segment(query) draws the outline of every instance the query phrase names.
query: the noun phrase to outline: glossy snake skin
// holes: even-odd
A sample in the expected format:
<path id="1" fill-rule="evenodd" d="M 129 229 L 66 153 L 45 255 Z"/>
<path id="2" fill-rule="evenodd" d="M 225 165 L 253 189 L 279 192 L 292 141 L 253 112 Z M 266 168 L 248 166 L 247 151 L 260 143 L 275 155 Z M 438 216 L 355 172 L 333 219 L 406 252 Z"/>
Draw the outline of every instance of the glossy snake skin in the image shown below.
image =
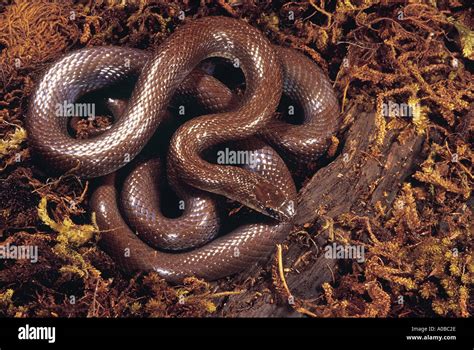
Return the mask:
<path id="1" fill-rule="evenodd" d="M 30 144 L 40 163 L 57 173 L 70 172 L 85 178 L 103 177 L 91 197 L 91 207 L 96 213 L 104 247 L 126 271 L 153 270 L 169 281 L 180 282 L 184 277 L 192 275 L 213 280 L 241 271 L 253 263 L 268 256 L 277 242 L 283 240 L 289 232 L 295 211 L 296 190 L 291 175 L 280 155 L 301 162 L 313 161 L 326 150 L 330 136 L 337 130 L 339 119 L 338 104 L 330 84 L 322 72 L 312 61 L 293 50 L 272 46 L 260 32 L 243 21 L 221 17 L 207 17 L 187 23 L 177 30 L 151 54 L 140 50 L 116 47 L 99 47 L 83 49 L 67 54 L 52 65 L 41 78 L 32 97 L 26 123 Z M 103 132 L 88 139 L 74 139 L 67 131 L 68 119 L 54 114 L 57 104 L 73 103 L 86 93 L 121 83 L 135 75 L 139 77 L 129 100 L 118 108 L 114 125 Z M 163 121 L 169 104 L 174 95 L 193 98 L 210 113 L 187 121 L 173 134 L 166 161 L 157 159 L 133 162 L 120 194 L 116 186 L 116 171 L 126 165 L 137 156 Z M 239 99 L 221 82 L 197 69 L 198 64 L 208 57 L 223 57 L 238 61 L 246 80 L 245 94 Z M 218 199 L 223 196 L 264 214 L 259 222 L 244 224 L 227 234 L 212 240 L 219 232 Z M 203 158 L 204 151 L 228 142 L 253 153 L 255 163 L 241 167 L 211 163 Z M 177 194 L 184 200 L 185 210 L 179 218 L 165 218 L 160 209 L 159 180 L 167 177 Z M 282 92 L 299 104 L 304 113 L 303 125 L 291 125 L 274 117 Z"/>

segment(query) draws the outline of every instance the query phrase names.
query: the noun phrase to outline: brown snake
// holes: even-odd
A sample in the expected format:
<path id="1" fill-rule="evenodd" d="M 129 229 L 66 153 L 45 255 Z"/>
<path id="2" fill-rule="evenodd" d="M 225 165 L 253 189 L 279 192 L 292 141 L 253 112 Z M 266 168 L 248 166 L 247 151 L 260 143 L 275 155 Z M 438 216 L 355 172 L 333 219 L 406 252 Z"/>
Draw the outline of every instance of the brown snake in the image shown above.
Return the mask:
<path id="1" fill-rule="evenodd" d="M 296 51 L 273 46 L 259 31 L 242 21 L 221 17 L 207 17 L 187 23 L 177 30 L 152 54 L 135 49 L 115 47 L 100 47 L 84 49 L 67 54 L 52 65 L 41 78 L 32 97 L 26 123 L 31 147 L 42 163 L 59 173 L 71 172 L 86 179 L 105 175 L 91 197 L 91 207 L 95 212 L 105 248 L 126 271 L 153 270 L 169 281 L 176 282 L 193 275 L 211 280 L 220 278 L 240 271 L 269 254 L 275 245 L 288 235 L 295 212 L 296 189 L 290 173 L 280 155 L 302 162 L 316 159 L 326 150 L 331 135 L 337 130 L 339 119 L 338 103 L 329 81 L 315 64 Z M 163 120 L 168 105 L 175 92 L 183 96 L 192 95 L 211 113 L 185 122 L 173 135 L 167 157 L 167 176 L 174 189 L 185 201 L 185 211 L 181 217 L 174 219 L 164 217 L 160 210 L 160 201 L 154 192 L 159 190 L 157 179 L 164 170 L 159 159 L 135 162 L 122 191 L 122 203 L 118 204 L 114 172 L 127 164 L 143 149 Z M 74 139 L 67 131 L 68 118 L 55 116 L 57 104 L 74 103 L 86 93 L 123 82 L 133 75 L 138 75 L 138 80 L 127 103 L 116 117 L 114 125 L 100 135 L 87 139 Z M 237 61 L 245 76 L 246 86 L 244 96 L 239 100 L 219 81 L 195 69 L 199 63 L 209 57 L 224 57 Z M 230 233 L 213 240 L 219 229 L 215 195 L 226 197 L 266 215 L 259 222 L 242 225 Z M 240 167 L 210 163 L 202 157 L 205 151 L 231 141 L 254 156 L 254 163 Z M 282 92 L 300 104 L 304 113 L 303 125 L 291 125 L 274 117 Z M 193 250 L 171 253 L 153 249 L 180 250 L 201 246 Z M 139 237 L 130 229 L 128 224 L 138 230 Z M 254 136 L 271 143 L 274 149 Z M 122 213 L 126 214 L 128 225 L 122 217 Z"/>

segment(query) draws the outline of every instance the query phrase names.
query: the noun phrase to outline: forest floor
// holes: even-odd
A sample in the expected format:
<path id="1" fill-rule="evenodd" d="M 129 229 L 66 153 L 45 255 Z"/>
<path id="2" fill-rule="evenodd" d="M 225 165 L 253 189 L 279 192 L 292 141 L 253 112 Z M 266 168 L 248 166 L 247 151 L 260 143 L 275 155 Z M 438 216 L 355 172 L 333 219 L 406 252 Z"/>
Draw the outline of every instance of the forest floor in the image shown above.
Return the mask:
<path id="1" fill-rule="evenodd" d="M 304 315 L 319 317 L 468 317 L 474 314 L 473 196 L 474 80 L 472 76 L 474 53 L 474 17 L 467 0 L 429 1 L 407 4 L 403 1 L 350 0 L 338 1 L 315 0 L 290 2 L 276 1 L 140 1 L 125 6 L 125 1 L 0 1 L 0 246 L 36 246 L 40 257 L 35 264 L 25 260 L 0 259 L 0 317 L 85 317 L 289 316 Z M 273 43 L 292 47 L 305 53 L 327 72 L 338 94 L 345 123 L 330 150 L 307 177 L 299 196 L 299 215 L 295 230 L 266 263 L 212 284 L 192 277 L 179 286 L 171 286 L 152 272 L 131 276 L 124 275 L 99 245 L 99 236 L 88 206 L 90 184 L 71 175 L 51 179 L 30 155 L 24 121 L 30 96 L 42 71 L 58 57 L 77 48 L 104 45 L 118 45 L 152 50 L 181 24 L 210 14 L 242 18 L 265 33 Z M 323 247 L 334 244 L 365 248 L 365 259 L 327 259 Z M 406 106 L 413 112 L 408 118 L 400 108 L 383 108 Z M 96 126 L 85 120 L 77 126 L 86 129 Z"/>

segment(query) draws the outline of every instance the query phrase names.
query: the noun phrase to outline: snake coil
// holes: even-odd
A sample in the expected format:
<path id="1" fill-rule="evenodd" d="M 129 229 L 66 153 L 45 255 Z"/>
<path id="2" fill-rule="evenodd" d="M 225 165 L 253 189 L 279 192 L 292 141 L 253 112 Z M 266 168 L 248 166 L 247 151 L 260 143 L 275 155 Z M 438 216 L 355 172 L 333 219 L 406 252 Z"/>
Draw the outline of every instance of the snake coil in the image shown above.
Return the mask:
<path id="1" fill-rule="evenodd" d="M 339 123 L 338 103 L 328 79 L 313 62 L 295 50 L 274 46 L 256 29 L 242 21 L 223 17 L 206 17 L 188 23 L 179 28 L 151 54 L 140 50 L 110 46 L 88 48 L 68 53 L 50 66 L 41 78 L 31 99 L 26 124 L 30 144 L 40 163 L 58 173 L 70 172 L 84 178 L 102 177 L 91 198 L 90 204 L 96 215 L 104 247 L 125 271 L 153 270 L 169 281 L 178 282 L 191 275 L 213 280 L 241 271 L 260 259 L 266 258 L 276 244 L 288 235 L 295 212 L 296 190 L 292 177 L 281 156 L 297 162 L 313 161 L 324 152 Z M 138 75 L 138 80 L 129 99 L 116 116 L 115 124 L 101 134 L 88 139 L 75 139 L 67 133 L 68 119 L 57 115 L 55 110 L 58 104 L 74 103 L 86 93 L 122 82 L 134 75 Z M 159 158 L 135 163 L 123 185 L 119 203 L 115 172 L 137 156 L 163 121 L 168 104 L 175 93 L 182 96 L 193 95 L 209 114 L 188 121 L 179 127 L 171 139 L 165 167 Z M 198 64 L 210 56 L 237 59 L 245 77 L 246 86 L 243 98 L 238 98 L 221 82 L 197 69 Z M 262 221 L 242 225 L 226 235 L 215 238 L 219 230 L 218 199 L 223 196 L 264 214 Z M 253 154 L 253 162 L 242 167 L 211 163 L 202 157 L 205 150 L 230 142 Z M 185 210 L 179 218 L 167 218 L 160 212 L 159 179 L 165 177 L 165 173 L 174 190 L 185 202 Z M 289 124 L 275 117 L 275 112 L 283 92 L 299 104 L 304 114 L 302 125 Z"/>

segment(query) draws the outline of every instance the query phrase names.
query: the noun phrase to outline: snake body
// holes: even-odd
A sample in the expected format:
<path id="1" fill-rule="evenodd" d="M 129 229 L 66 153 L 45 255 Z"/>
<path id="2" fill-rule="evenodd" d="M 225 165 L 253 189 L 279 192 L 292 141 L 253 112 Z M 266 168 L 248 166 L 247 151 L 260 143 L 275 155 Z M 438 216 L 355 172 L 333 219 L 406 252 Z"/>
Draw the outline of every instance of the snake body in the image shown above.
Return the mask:
<path id="1" fill-rule="evenodd" d="M 152 54 L 140 50 L 116 47 L 94 47 L 71 52 L 54 63 L 42 76 L 32 97 L 26 123 L 30 144 L 41 163 L 58 173 L 70 172 L 85 178 L 103 177 L 91 197 L 90 205 L 95 212 L 105 248 L 126 271 L 153 270 L 169 281 L 176 282 L 193 275 L 212 280 L 241 271 L 253 263 L 268 256 L 274 245 L 288 235 L 295 210 L 296 190 L 290 173 L 280 155 L 300 162 L 316 159 L 327 148 L 330 136 L 337 130 L 339 118 L 338 104 L 329 81 L 318 67 L 304 56 L 293 50 L 273 46 L 259 31 L 242 21 L 221 17 L 207 17 L 187 23 L 177 30 Z M 119 108 L 114 125 L 104 132 L 89 139 L 74 139 L 67 133 L 68 118 L 54 117 L 57 104 L 73 103 L 86 93 L 121 83 L 136 74 L 138 79 L 129 100 Z M 174 94 L 194 98 L 210 113 L 185 123 L 173 134 L 166 161 L 155 159 L 135 163 L 124 183 L 119 204 L 115 172 L 130 162 L 141 151 L 165 118 L 167 106 Z M 237 98 L 223 83 L 195 68 L 206 58 L 218 56 L 237 61 L 245 76 L 246 86 L 243 98 Z M 213 240 L 220 228 L 216 201 L 219 196 L 225 196 L 265 215 L 259 222 L 242 225 L 226 235 Z M 240 167 L 211 163 L 203 158 L 204 151 L 231 141 L 253 154 L 254 164 Z M 178 195 L 184 199 L 186 209 L 179 218 L 171 219 L 161 214 L 158 181 L 165 173 Z M 303 125 L 291 125 L 275 118 L 274 114 L 283 92 L 300 104 L 304 113 Z M 154 248 L 184 251 L 174 253 L 161 251 Z"/>

